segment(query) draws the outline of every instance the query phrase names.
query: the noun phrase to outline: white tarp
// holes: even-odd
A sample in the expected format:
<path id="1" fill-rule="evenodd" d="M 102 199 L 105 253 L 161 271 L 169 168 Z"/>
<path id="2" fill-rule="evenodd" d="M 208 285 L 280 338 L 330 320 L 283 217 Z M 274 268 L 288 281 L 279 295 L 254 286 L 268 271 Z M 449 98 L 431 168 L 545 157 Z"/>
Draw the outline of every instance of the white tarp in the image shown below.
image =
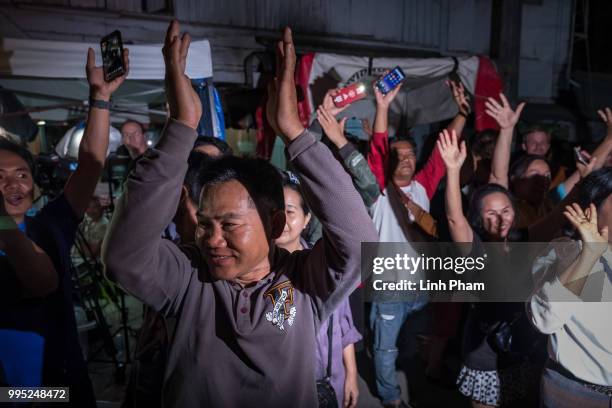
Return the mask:
<path id="1" fill-rule="evenodd" d="M 407 76 L 400 93 L 390 108 L 389 125 L 392 135 L 398 128 L 438 122 L 452 117 L 458 112 L 450 91 L 445 83 L 448 76 L 455 68 L 455 59 L 447 58 L 373 58 L 370 71 L 368 58 L 324 53 L 316 53 L 310 71 L 308 83 L 308 98 L 313 111 L 320 104 L 326 91 L 332 87 L 345 85 L 358 81 L 371 82 L 389 69 L 399 65 Z M 474 56 L 457 58 L 456 72 L 469 93 L 474 93 L 479 64 L 479 58 Z M 375 108 L 373 95 L 366 99 L 355 103 L 344 112 L 343 116 L 367 118 L 373 123 Z"/>
<path id="2" fill-rule="evenodd" d="M 96 65 L 101 65 L 100 44 L 70 42 L 4 38 L 0 40 L 0 75 L 23 76 L 49 78 L 85 78 L 85 66 L 88 47 L 92 47 L 96 53 Z M 125 44 L 130 53 L 130 70 L 128 78 L 135 80 L 160 80 L 164 78 L 165 72 L 164 63 L 161 51 L 162 44 Z M 193 79 L 208 78 L 213 76 L 210 46 L 207 40 L 192 41 L 189 51 L 186 70 L 186 74 Z"/>

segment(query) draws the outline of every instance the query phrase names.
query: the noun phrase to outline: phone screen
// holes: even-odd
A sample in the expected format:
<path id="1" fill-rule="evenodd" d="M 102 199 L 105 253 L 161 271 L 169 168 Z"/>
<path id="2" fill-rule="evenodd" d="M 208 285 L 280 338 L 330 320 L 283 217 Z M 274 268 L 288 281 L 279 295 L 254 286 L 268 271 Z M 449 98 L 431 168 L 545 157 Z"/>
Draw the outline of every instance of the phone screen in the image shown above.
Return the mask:
<path id="1" fill-rule="evenodd" d="M 397 87 L 406 77 L 404 73 L 401 68 L 397 66 L 383 77 L 383 78 L 376 82 L 377 87 L 381 93 L 386 94 Z"/>
<path id="2" fill-rule="evenodd" d="M 108 82 L 124 74 L 125 70 L 122 57 L 123 53 L 123 46 L 120 32 L 117 30 L 102 38 L 100 43 L 103 62 L 103 67 L 105 79 Z"/>

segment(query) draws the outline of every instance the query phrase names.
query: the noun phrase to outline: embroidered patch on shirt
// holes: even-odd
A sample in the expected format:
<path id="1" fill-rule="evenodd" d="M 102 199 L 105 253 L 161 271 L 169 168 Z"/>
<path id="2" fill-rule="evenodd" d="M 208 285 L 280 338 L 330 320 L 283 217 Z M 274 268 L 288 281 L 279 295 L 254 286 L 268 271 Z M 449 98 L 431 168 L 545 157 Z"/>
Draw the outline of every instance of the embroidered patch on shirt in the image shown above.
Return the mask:
<path id="1" fill-rule="evenodd" d="M 286 329 L 284 325 L 285 321 L 290 327 L 294 324 L 296 313 L 296 308 L 293 304 L 293 288 L 290 281 L 284 281 L 273 287 L 264 293 L 264 296 L 268 296 L 272 300 L 273 310 L 266 313 L 266 319 L 283 331 Z"/>

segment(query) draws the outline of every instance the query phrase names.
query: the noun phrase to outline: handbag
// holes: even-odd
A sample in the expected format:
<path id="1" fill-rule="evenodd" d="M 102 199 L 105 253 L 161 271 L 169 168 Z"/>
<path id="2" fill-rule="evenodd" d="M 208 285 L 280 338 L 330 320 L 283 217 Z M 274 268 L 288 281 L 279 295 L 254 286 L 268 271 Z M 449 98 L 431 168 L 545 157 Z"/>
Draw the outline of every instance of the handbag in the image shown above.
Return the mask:
<path id="1" fill-rule="evenodd" d="M 319 408 L 339 408 L 335 391 L 331 384 L 332 369 L 331 371 L 332 354 L 333 321 L 333 314 L 329 319 L 329 323 L 327 332 L 328 342 L 328 358 L 326 376 L 322 379 L 316 380 L 316 387 L 317 389 Z"/>
<path id="2" fill-rule="evenodd" d="M 546 337 L 538 331 L 529 321 L 526 313 L 523 311 L 514 315 L 512 320 L 498 322 L 491 327 L 487 335 L 487 339 L 494 351 L 512 359 L 519 359 L 529 357 L 533 354 L 538 353 Z"/>

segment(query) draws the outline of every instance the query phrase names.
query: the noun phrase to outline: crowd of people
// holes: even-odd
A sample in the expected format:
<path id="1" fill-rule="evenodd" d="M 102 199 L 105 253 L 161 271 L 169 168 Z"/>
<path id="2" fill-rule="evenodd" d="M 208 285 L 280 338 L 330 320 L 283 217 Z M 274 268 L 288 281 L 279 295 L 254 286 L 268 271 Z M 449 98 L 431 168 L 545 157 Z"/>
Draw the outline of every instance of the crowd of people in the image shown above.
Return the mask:
<path id="1" fill-rule="evenodd" d="M 605 302 L 587 300 L 588 294 L 612 295 L 612 274 L 608 231 L 612 223 L 612 109 L 599 111 L 608 131 L 595 150 L 579 152 L 575 166 L 562 166 L 553 160 L 551 134 L 541 125 L 524 131 L 515 156 L 511 150 L 524 103 L 514 108 L 504 95 L 486 100 L 486 112 L 500 127 L 464 138 L 472 111 L 471 97 L 460 81 L 447 83 L 457 110 L 422 166 L 417 166 L 417 144 L 409 136 L 389 134 L 389 108 L 402 86 L 383 95 L 375 86 L 376 113 L 367 150 L 361 150 L 345 135 L 341 109 L 334 105 L 335 88 L 327 92 L 314 117 L 323 134 L 304 127 L 299 117 L 295 81 L 296 55 L 291 32 L 287 27 L 278 43 L 276 75 L 268 87 L 266 119 L 285 144 L 289 170 L 279 170 L 263 158 L 238 158 L 224 141 L 196 134 L 203 107 L 184 70 L 191 39 L 174 20 L 169 26 L 163 49 L 169 117 L 156 146 L 147 146 L 141 124 L 130 120 L 121 127 L 124 147 L 131 160 L 130 171 L 110 221 L 94 192 L 105 165 L 110 123 L 109 99 L 125 80 L 127 73 L 107 83 L 90 48 L 86 68 L 92 102 L 75 170 L 60 195 L 30 217 L 37 171 L 27 148 L 0 138 L 0 386 L 70 386 L 70 403 L 78 408 L 97 405 L 78 337 L 71 276 L 80 256 L 102 260 L 106 277 L 144 303 L 145 309 L 123 406 L 298 407 L 356 407 L 359 397 L 356 345 L 365 337 L 373 362 L 376 393 L 384 407 L 405 407 L 396 373 L 400 331 L 413 314 L 427 312 L 435 324 L 424 339 L 425 377 L 438 384 L 450 375 L 443 359 L 450 339 L 461 336 L 461 365 L 450 383 L 475 407 L 524 406 L 562 407 L 609 407 L 612 402 L 612 317 Z M 497 243 L 493 264 L 532 268 L 538 280 L 525 302 L 433 303 L 427 291 L 416 291 L 408 298 L 374 301 L 366 307 L 360 297 L 362 242 L 403 243 L 408 249 L 419 242 L 459 242 L 466 254 L 481 255 L 489 243 Z M 549 243 L 547 253 L 528 260 L 515 252 L 512 242 Z M 499 345 L 505 335 L 530 346 L 510 349 Z M 122 56 L 129 71 L 129 50 Z"/>

